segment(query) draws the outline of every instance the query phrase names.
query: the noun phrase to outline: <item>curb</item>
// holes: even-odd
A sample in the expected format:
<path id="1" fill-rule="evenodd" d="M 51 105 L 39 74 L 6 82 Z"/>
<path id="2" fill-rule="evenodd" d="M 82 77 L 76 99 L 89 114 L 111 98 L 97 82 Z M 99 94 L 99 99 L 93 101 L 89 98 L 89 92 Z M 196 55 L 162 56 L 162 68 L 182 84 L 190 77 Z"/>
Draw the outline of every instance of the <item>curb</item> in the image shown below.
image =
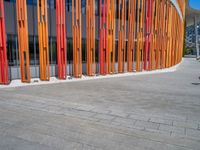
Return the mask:
<path id="1" fill-rule="evenodd" d="M 110 75 L 110 74 L 103 76 L 102 75 L 90 77 L 88 76 L 83 76 L 80 78 L 75 78 L 68 76 L 66 80 L 59 80 L 55 77 L 51 77 L 50 80 L 51 81 L 42 81 L 38 78 L 33 78 L 31 79 L 31 83 L 22 83 L 20 79 L 16 80 L 12 80 L 10 84 L 8 85 L 0 85 L 0 89 L 9 88 L 23 87 L 25 86 L 42 85 L 53 84 L 60 83 L 77 82 L 83 81 L 94 80 L 104 79 L 115 78 L 124 77 L 135 76 L 144 75 L 159 74 L 166 73 L 175 72 L 180 65 L 181 65 L 184 60 L 184 57 L 181 62 L 178 64 L 172 67 L 163 69 L 155 70 L 151 71 L 133 72 L 128 72 L 120 74 L 116 74 Z M 36 81 L 38 82 L 35 82 Z"/>

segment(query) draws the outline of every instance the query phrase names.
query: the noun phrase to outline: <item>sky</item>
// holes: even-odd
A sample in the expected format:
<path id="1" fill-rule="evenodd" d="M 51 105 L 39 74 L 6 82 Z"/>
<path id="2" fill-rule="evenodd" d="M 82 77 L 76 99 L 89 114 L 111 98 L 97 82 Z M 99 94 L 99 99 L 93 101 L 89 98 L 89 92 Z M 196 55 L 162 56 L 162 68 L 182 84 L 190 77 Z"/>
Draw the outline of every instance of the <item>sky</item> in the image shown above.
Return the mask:
<path id="1" fill-rule="evenodd" d="M 190 1 L 190 5 L 192 8 L 199 9 L 200 11 L 200 0 L 190 0 L 189 3 Z"/>

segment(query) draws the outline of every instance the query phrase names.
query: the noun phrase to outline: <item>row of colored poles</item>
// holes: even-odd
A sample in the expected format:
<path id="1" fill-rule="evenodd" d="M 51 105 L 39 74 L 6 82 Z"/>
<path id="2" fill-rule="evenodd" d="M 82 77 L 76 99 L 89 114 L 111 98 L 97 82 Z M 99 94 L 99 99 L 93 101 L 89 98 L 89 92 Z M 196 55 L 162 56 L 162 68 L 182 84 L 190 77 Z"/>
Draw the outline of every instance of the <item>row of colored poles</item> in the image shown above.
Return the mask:
<path id="1" fill-rule="evenodd" d="M 86 16 L 87 58 L 87 75 L 92 76 L 99 72 L 99 74 L 103 75 L 115 73 L 123 73 L 126 69 L 128 72 L 159 69 L 170 67 L 180 62 L 182 58 L 183 52 L 184 28 L 185 2 L 181 2 L 182 18 L 170 0 L 117 0 L 117 4 L 115 0 L 99 0 L 100 13 L 99 17 L 100 21 L 99 36 L 99 71 L 96 70 L 95 47 L 95 0 L 86 0 Z M 21 80 L 23 82 L 30 82 L 30 65 L 29 61 L 28 32 L 27 11 L 26 0 L 16 0 L 17 27 L 18 31 L 18 39 L 20 66 Z M 40 69 L 40 80 L 50 80 L 49 50 L 48 43 L 48 25 L 47 0 L 37 0 L 38 30 L 39 41 Z M 65 0 L 56 0 L 56 22 L 57 44 L 57 55 L 58 79 L 66 79 L 67 70 L 66 69 L 66 31 L 65 8 Z M 72 22 L 73 44 L 73 76 L 77 78 L 82 76 L 82 45 L 81 4 L 81 0 L 72 0 Z M 1 0 L 0 5 L 0 84 L 8 84 L 8 66 L 6 50 L 6 38 L 3 0 Z M 115 62 L 116 52 L 116 43 L 117 41 L 117 55 L 118 60 L 117 67 Z M 116 29 L 118 34 L 117 36 L 118 40 L 116 41 Z M 115 12 L 117 9 L 117 15 Z"/>

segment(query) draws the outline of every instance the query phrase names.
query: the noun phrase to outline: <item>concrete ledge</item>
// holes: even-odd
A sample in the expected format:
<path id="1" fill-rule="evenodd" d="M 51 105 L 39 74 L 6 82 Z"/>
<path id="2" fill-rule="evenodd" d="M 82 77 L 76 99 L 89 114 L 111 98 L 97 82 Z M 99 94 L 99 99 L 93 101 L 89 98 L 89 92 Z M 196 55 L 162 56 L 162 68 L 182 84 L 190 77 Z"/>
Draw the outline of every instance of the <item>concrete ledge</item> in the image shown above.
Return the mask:
<path id="1" fill-rule="evenodd" d="M 10 84 L 8 85 L 0 85 L 0 89 L 5 88 L 11 88 L 27 86 L 37 85 L 41 85 L 52 84 L 59 83 L 76 82 L 80 81 L 95 80 L 100 79 L 117 78 L 122 77 L 135 76 L 142 75 L 159 74 L 164 73 L 175 72 L 180 65 L 184 60 L 184 57 L 181 62 L 178 64 L 172 67 L 163 69 L 150 71 L 134 72 L 128 72 L 120 74 L 110 74 L 103 76 L 102 75 L 89 77 L 90 76 L 84 76 L 83 74 L 82 78 L 75 78 L 68 76 L 66 80 L 59 80 L 55 77 L 51 77 L 50 80 L 51 81 L 42 81 L 38 78 L 33 78 L 31 79 L 31 83 L 22 83 L 21 80 L 12 80 Z"/>

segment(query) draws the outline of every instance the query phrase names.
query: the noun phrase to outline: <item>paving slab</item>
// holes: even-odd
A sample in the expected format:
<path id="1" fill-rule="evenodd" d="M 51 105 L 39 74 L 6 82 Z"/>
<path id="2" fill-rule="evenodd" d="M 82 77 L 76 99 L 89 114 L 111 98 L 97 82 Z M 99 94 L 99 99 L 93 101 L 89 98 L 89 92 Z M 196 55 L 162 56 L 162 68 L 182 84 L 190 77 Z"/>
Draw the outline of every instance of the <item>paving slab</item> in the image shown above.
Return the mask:
<path id="1" fill-rule="evenodd" d="M 200 75 L 200 63 L 192 58 L 186 58 L 175 72 L 148 74 L 123 76 L 116 78 L 107 78 L 77 82 L 69 82 L 63 83 L 0 89 L 0 149 L 5 150 L 10 150 L 14 149 L 21 150 L 52 150 L 113 150 L 184 150 L 199 150 L 200 144 L 200 85 L 194 83 L 200 83 L 199 77 Z"/>

